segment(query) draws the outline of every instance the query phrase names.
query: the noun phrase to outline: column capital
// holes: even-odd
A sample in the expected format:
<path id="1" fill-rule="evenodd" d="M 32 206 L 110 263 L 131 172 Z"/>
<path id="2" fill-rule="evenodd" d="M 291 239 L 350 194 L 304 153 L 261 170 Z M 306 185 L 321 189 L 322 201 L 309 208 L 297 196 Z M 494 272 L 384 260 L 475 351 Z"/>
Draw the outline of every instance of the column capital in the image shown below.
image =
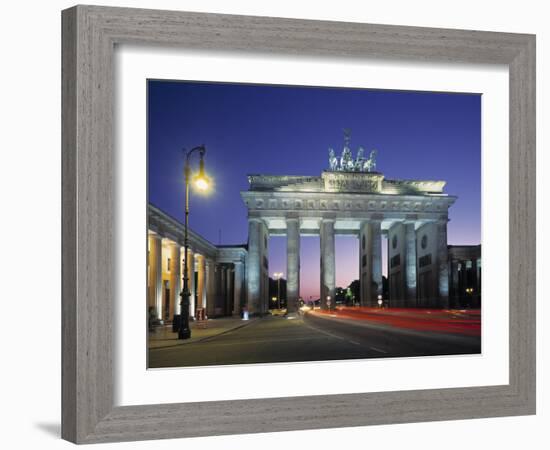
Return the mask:
<path id="1" fill-rule="evenodd" d="M 320 222 L 321 223 L 333 223 L 336 221 L 336 217 L 333 215 L 328 215 L 321 217 Z"/>
<path id="2" fill-rule="evenodd" d="M 249 216 L 248 219 L 249 223 L 250 222 L 262 223 L 263 221 L 264 220 L 260 217 Z"/>
<path id="3" fill-rule="evenodd" d="M 404 223 L 407 224 L 416 224 L 416 223 L 418 220 L 418 215 L 416 214 L 407 214 L 405 217 Z"/>
<path id="4" fill-rule="evenodd" d="M 268 225 L 265 219 L 261 216 L 253 216 L 249 215 L 248 218 L 248 223 L 256 223 L 260 225 L 263 225 L 267 227 Z"/>

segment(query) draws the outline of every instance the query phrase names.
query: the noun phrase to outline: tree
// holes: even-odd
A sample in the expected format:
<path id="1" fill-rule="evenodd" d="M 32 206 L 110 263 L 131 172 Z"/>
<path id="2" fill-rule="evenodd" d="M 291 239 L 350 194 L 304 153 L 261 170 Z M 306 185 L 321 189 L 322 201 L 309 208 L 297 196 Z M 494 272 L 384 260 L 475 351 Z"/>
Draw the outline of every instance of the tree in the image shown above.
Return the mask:
<path id="1" fill-rule="evenodd" d="M 353 280 L 348 287 L 352 297 L 349 303 L 353 305 L 353 301 L 358 302 L 360 298 L 360 282 L 357 278 L 357 280 Z"/>
<path id="2" fill-rule="evenodd" d="M 335 290 L 335 303 L 341 303 L 339 304 L 345 303 L 345 297 L 346 291 L 344 288 L 340 287 L 336 287 Z"/>

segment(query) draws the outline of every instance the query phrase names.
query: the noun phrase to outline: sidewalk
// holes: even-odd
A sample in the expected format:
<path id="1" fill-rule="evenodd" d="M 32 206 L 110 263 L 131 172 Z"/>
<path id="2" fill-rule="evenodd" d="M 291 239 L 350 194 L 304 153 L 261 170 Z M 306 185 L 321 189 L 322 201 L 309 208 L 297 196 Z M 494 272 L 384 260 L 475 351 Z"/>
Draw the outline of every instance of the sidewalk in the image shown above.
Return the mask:
<path id="1" fill-rule="evenodd" d="M 222 317 L 224 318 L 208 319 L 206 328 L 199 328 L 197 322 L 190 322 L 191 334 L 191 338 L 179 340 L 177 332 L 172 332 L 172 324 L 157 327 L 155 331 L 148 333 L 148 349 L 172 347 L 198 342 L 211 337 L 220 335 L 225 333 L 248 325 L 259 319 L 257 318 L 252 318 L 246 322 L 239 317 Z"/>

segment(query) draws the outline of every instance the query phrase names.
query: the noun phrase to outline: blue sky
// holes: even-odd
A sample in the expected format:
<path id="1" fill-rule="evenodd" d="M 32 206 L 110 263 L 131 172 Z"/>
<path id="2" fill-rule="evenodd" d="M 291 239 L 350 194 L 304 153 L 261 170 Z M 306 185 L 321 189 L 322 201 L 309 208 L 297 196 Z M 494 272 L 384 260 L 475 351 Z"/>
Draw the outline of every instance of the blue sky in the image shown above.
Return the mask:
<path id="1" fill-rule="evenodd" d="M 343 142 L 342 128 L 351 128 L 351 146 L 355 155 L 358 146 L 378 150 L 377 169 L 389 178 L 429 179 L 447 180 L 446 192 L 459 198 L 451 208 L 448 238 L 450 244 L 479 244 L 481 229 L 481 96 L 476 94 L 434 93 L 358 89 L 235 84 L 150 80 L 148 86 L 148 189 L 149 201 L 183 222 L 183 147 L 189 148 L 201 144 L 207 145 L 206 169 L 215 181 L 215 190 L 207 197 L 191 196 L 190 227 L 214 243 L 231 244 L 247 242 L 247 213 L 239 193 L 248 188 L 247 174 L 278 174 L 319 175 L 327 166 L 328 147 L 333 147 L 339 155 Z M 306 297 L 318 291 L 319 241 L 315 238 L 302 238 L 302 294 Z M 357 276 L 357 240 L 340 236 L 337 240 L 337 285 L 346 285 Z M 272 238 L 270 244 L 270 271 L 286 271 L 285 238 Z"/>

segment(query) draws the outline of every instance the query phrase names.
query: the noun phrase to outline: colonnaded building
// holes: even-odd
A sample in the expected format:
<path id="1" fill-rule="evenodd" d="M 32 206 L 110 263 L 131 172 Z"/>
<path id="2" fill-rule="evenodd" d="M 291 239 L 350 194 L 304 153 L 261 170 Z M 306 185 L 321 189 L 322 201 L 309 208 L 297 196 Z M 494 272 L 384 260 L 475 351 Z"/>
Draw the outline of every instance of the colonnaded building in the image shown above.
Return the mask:
<path id="1" fill-rule="evenodd" d="M 189 228 L 189 286 L 191 294 L 190 315 L 194 319 L 198 308 L 204 308 L 208 317 L 239 315 L 245 302 L 245 275 L 247 256 L 246 245 L 238 246 L 216 246 Z M 185 252 L 183 247 L 184 239 L 184 225 L 149 203 L 148 208 L 148 246 L 147 289 L 148 307 L 154 308 L 158 319 L 165 322 L 171 320 L 180 314 L 180 293 L 182 289 Z"/>
<path id="2" fill-rule="evenodd" d="M 367 160 L 360 149 L 356 159 L 352 159 L 347 142 L 340 159 L 329 153 L 329 170 L 323 171 L 320 176 L 249 175 L 249 190 L 240 193 L 248 211 L 248 244 L 232 246 L 214 245 L 190 229 L 189 273 L 191 297 L 190 314 L 193 318 L 198 308 L 204 308 L 209 317 L 240 314 L 245 306 L 251 315 L 268 312 L 269 296 L 269 236 L 285 235 L 287 240 L 287 301 L 289 312 L 297 309 L 300 297 L 300 236 L 320 235 L 320 300 L 323 308 L 330 307 L 335 297 L 335 235 L 357 235 L 359 248 L 360 304 L 374 307 L 382 293 L 382 235 L 387 237 L 389 296 L 388 302 L 391 307 L 479 307 L 481 287 L 481 246 L 447 246 L 447 226 L 450 208 L 458 198 L 444 193 L 445 181 L 421 180 L 391 180 L 375 170 L 375 152 Z M 156 207 L 148 205 L 148 306 L 154 308 L 159 319 L 167 321 L 179 314 L 179 295 L 182 284 L 184 226 Z"/>

